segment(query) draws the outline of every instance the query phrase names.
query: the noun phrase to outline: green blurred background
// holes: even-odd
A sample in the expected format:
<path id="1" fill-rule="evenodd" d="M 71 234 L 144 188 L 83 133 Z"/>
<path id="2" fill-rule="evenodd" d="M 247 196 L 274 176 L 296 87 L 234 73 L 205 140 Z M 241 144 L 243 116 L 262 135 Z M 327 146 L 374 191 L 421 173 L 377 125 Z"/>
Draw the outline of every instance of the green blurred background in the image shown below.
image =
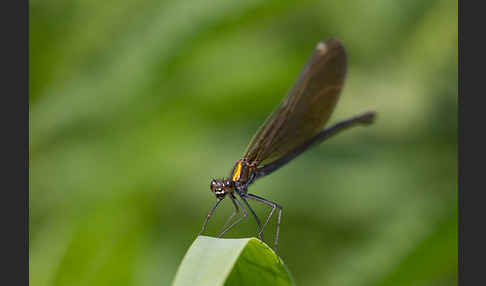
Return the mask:
<path id="1" fill-rule="evenodd" d="M 340 101 L 330 123 L 370 110 L 376 110 L 380 116 L 373 126 L 346 131 L 303 155 L 274 174 L 253 184 L 251 192 L 279 202 L 284 208 L 280 245 L 281 255 L 300 285 L 457 285 L 457 96 L 458 92 L 457 1 L 310 1 L 152 1 L 86 1 L 30 0 L 30 285 L 169 285 L 182 258 L 198 231 L 215 197 L 208 191 L 210 178 L 226 176 L 257 128 L 290 88 L 317 41 L 333 36 L 341 40 L 348 50 L 349 74 Z M 212 219 L 207 234 L 215 235 L 232 210 L 228 200 Z M 253 220 L 249 219 L 230 232 L 226 237 L 248 237 L 257 231 Z M 265 232 L 266 243 L 272 244 L 275 222 Z M 269 210 L 253 203 L 262 219 Z"/>

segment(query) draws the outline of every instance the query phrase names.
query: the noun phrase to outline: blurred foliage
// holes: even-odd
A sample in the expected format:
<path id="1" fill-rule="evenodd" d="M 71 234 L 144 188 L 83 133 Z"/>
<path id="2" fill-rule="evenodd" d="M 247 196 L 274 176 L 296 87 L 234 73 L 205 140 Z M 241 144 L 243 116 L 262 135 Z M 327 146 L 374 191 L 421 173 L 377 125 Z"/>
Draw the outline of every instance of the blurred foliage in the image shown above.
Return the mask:
<path id="1" fill-rule="evenodd" d="M 347 131 L 306 153 L 282 169 L 252 186 L 251 192 L 279 202 L 284 208 L 279 252 L 299 285 L 457 285 L 457 240 L 457 1 L 311 1 L 152 1 L 87 1 L 31 0 L 30 7 L 30 281 L 32 285 L 169 285 L 187 248 L 191 245 L 214 199 L 209 189 L 210 178 L 226 176 L 261 122 L 280 101 L 295 79 L 317 41 L 333 36 L 343 41 L 348 51 L 349 70 L 347 81 L 331 123 L 368 110 L 377 110 L 379 117 L 373 126 Z M 232 210 L 227 201 L 212 219 L 207 235 L 215 234 Z M 245 237 L 256 234 L 256 225 L 250 218 L 229 233 L 226 237 Z M 265 232 L 265 240 L 273 239 L 274 223 Z M 269 210 L 254 205 L 262 218 Z"/>

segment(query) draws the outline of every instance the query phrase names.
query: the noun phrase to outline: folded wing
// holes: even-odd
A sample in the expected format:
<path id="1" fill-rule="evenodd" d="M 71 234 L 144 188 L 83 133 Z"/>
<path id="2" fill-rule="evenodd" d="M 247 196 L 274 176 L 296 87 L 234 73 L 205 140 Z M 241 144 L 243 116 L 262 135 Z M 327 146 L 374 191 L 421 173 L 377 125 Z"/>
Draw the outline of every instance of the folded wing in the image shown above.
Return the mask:
<path id="1" fill-rule="evenodd" d="M 258 165 L 268 163 L 286 155 L 298 146 L 321 131 L 330 117 L 336 105 L 346 75 L 347 61 L 345 49 L 339 40 L 330 39 L 318 43 L 296 81 L 281 103 L 265 121 L 251 140 L 243 156 L 250 162 L 254 162 Z"/>

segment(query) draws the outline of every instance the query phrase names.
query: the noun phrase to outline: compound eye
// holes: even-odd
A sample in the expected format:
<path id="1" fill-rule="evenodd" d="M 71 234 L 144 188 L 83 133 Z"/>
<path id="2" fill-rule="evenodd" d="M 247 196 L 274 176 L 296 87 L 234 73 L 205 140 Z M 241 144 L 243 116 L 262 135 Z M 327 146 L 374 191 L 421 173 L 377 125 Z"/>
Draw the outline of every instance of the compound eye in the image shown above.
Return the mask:
<path id="1" fill-rule="evenodd" d="M 215 190 L 217 186 L 217 182 L 213 179 L 210 183 L 210 188 L 212 191 L 216 191 Z"/>

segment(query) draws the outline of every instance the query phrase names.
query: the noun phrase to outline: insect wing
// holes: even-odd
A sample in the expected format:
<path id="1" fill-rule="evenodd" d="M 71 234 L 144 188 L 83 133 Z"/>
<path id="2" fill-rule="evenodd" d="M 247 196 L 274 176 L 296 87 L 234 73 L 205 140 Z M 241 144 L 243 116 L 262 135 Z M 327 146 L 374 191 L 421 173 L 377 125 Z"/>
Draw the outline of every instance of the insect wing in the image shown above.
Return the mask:
<path id="1" fill-rule="evenodd" d="M 273 161 L 287 154 L 310 138 L 320 132 L 330 117 L 336 105 L 346 75 L 347 61 L 345 49 L 339 40 L 329 39 L 324 42 L 319 42 L 296 81 L 281 103 L 268 117 L 251 140 L 243 156 L 250 162 L 260 165 Z"/>

